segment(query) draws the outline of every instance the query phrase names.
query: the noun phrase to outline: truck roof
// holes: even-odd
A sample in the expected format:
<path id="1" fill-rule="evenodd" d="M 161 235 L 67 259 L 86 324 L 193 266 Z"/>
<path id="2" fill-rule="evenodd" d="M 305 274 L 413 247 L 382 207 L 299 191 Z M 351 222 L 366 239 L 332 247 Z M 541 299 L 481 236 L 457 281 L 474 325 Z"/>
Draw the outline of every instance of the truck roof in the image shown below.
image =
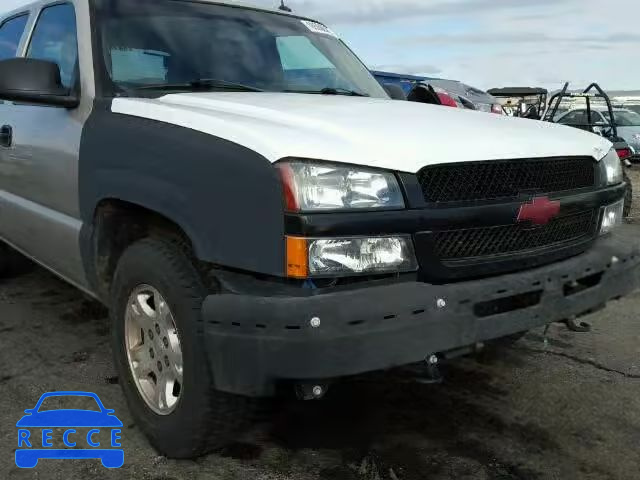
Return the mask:
<path id="1" fill-rule="evenodd" d="M 217 4 L 228 5 L 257 10 L 280 14 L 289 16 L 305 18 L 292 12 L 288 12 L 280 10 L 276 7 L 271 8 L 259 6 L 251 3 L 247 1 L 237 0 L 197 0 L 198 2 L 203 3 L 208 3 Z M 276 0 L 273 0 L 274 5 L 278 3 Z"/>
<path id="2" fill-rule="evenodd" d="M 280 10 L 277 7 L 271 8 L 259 6 L 245 1 L 240 0 L 192 0 L 201 3 L 208 3 L 222 5 L 234 6 L 240 8 L 244 8 L 261 11 L 310 20 L 315 22 L 322 23 L 315 19 L 299 15 L 293 12 L 288 12 Z M 13 8 L 5 12 L 0 11 L 0 17 L 5 17 L 24 10 L 25 7 L 38 4 L 42 2 L 42 0 L 22 0 Z M 274 4 L 276 4 L 277 0 L 273 0 Z M 191 0 L 182 0 L 186 2 Z M 138 0 L 130 0 L 134 2 Z"/>

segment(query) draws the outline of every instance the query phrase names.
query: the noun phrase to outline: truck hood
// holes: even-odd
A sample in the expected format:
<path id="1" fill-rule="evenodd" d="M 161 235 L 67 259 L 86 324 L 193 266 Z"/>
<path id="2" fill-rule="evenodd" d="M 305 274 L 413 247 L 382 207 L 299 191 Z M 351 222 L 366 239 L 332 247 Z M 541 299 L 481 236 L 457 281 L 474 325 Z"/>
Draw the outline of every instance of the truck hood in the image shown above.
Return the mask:
<path id="1" fill-rule="evenodd" d="M 611 143 L 601 137 L 573 128 L 547 123 L 432 105 L 372 98 L 289 93 L 216 92 L 171 94 L 157 99 L 133 98 L 117 98 L 112 101 L 112 112 L 164 122 L 195 130 L 242 145 L 260 154 L 272 162 L 288 157 L 317 159 L 378 167 L 415 173 L 426 165 L 498 159 L 536 158 L 563 156 L 592 156 L 599 160 L 608 153 Z"/>

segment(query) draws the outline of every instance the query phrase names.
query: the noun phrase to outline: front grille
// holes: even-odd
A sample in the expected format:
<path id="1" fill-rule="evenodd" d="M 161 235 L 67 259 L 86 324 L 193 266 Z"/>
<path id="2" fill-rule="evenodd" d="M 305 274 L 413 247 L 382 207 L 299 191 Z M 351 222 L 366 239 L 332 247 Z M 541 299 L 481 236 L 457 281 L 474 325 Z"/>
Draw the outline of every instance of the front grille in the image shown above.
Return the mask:
<path id="1" fill-rule="evenodd" d="M 478 162 L 429 166 L 424 168 L 417 174 L 426 202 L 431 203 L 515 198 L 524 193 L 538 194 L 560 192 L 590 187 L 594 186 L 596 181 L 595 170 L 596 164 L 591 157 L 576 157 L 574 158 L 530 159 L 502 161 Z"/>
<path id="2" fill-rule="evenodd" d="M 510 225 L 434 232 L 435 254 L 442 260 L 454 260 L 510 254 L 526 251 L 534 250 L 589 238 L 595 236 L 598 216 L 597 210 L 593 210 L 556 218 L 544 226 L 537 226 L 533 227 L 527 223 L 521 223 Z"/>

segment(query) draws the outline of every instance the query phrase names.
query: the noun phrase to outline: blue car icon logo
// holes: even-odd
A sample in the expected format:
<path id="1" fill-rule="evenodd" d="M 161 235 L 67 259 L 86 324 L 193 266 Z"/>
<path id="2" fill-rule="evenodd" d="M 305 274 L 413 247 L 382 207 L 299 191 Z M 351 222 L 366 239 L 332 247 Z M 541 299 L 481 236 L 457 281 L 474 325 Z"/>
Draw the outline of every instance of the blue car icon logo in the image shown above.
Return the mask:
<path id="1" fill-rule="evenodd" d="M 21 468 L 34 468 L 40 459 L 100 459 L 105 468 L 120 468 L 124 462 L 124 453 L 120 443 L 122 422 L 114 415 L 114 410 L 106 409 L 97 395 L 89 392 L 52 392 L 42 395 L 34 408 L 25 410 L 26 415 L 17 422 L 18 432 L 18 448 L 15 453 L 15 464 Z M 85 397 L 84 400 L 93 399 L 99 410 L 63 409 L 45 410 L 42 406 L 45 400 L 53 398 L 64 403 L 66 397 Z M 62 432 L 58 436 L 65 448 L 54 448 L 54 430 Z M 108 435 L 108 444 L 103 438 Z"/>

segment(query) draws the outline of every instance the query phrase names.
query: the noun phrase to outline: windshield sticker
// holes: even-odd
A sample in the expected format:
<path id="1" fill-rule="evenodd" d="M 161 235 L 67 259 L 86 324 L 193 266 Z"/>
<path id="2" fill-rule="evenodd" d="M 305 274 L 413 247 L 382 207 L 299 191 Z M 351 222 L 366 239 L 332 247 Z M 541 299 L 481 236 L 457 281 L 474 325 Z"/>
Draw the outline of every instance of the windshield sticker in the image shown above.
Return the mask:
<path id="1" fill-rule="evenodd" d="M 330 29 L 324 25 L 313 21 L 301 20 L 301 23 L 307 27 L 311 32 L 327 35 L 329 35 L 333 37 L 338 38 L 337 34 Z"/>

